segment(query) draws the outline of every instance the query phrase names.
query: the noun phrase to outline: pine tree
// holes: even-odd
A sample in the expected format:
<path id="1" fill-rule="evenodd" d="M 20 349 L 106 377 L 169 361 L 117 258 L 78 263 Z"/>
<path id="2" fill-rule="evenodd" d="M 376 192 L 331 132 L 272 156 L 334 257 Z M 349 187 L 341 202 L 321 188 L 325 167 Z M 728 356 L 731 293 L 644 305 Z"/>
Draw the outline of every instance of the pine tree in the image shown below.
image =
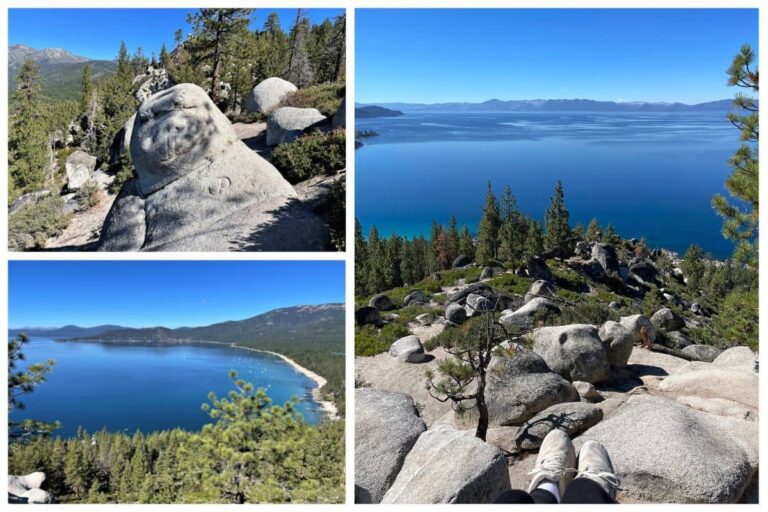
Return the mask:
<path id="1" fill-rule="evenodd" d="M 392 234 L 386 242 L 384 265 L 384 279 L 386 284 L 386 288 L 393 288 L 403 286 L 403 281 L 401 273 L 402 253 L 403 249 L 402 240 L 397 234 Z"/>
<path id="2" fill-rule="evenodd" d="M 452 215 L 449 222 L 448 230 L 446 236 L 448 258 L 452 263 L 460 253 L 459 247 L 460 245 L 460 240 L 456 217 Z"/>
<path id="3" fill-rule="evenodd" d="M 462 228 L 460 235 L 459 250 L 459 254 L 464 254 L 471 257 L 474 254 L 475 250 L 474 242 L 470 232 L 468 226 L 464 225 Z"/>
<path id="4" fill-rule="evenodd" d="M 499 204 L 493 192 L 492 186 L 489 180 L 485 204 L 482 217 L 478 227 L 478 245 L 476 251 L 476 261 L 481 265 L 489 265 L 491 261 L 497 257 L 499 231 L 501 223 Z"/>
<path id="5" fill-rule="evenodd" d="M 428 269 L 430 273 L 442 270 L 446 267 L 441 266 L 438 249 L 438 240 L 442 232 L 442 227 L 435 219 L 432 222 L 429 244 L 429 264 Z"/>
<path id="6" fill-rule="evenodd" d="M 534 256 L 541 256 L 544 252 L 544 237 L 542 228 L 539 222 L 531 219 L 528 225 L 528 231 L 525 243 L 523 256 L 526 260 L 530 260 Z"/>
<path id="7" fill-rule="evenodd" d="M 92 82 L 91 69 L 89 64 L 86 64 L 83 69 L 81 81 L 80 108 L 79 114 L 83 115 L 87 115 L 90 109 L 91 98 L 93 93 L 93 86 Z"/>
<path id="8" fill-rule="evenodd" d="M 276 76 L 285 78 L 288 67 L 288 50 L 289 44 L 288 37 L 283 31 L 280 22 L 278 14 L 274 12 L 267 17 L 262 31 L 257 38 L 257 45 L 258 47 L 256 63 L 254 67 L 255 71 L 255 84 L 267 78 Z"/>
<path id="9" fill-rule="evenodd" d="M 696 290 L 700 289 L 701 281 L 704 275 L 706 269 L 703 258 L 704 255 L 702 250 L 697 244 L 692 244 L 687 250 L 680 265 L 682 271 L 687 280 L 687 285 Z"/>
<path id="10" fill-rule="evenodd" d="M 556 184 L 554 193 L 550 200 L 550 204 L 545 213 L 545 224 L 546 232 L 544 240 L 544 247 L 547 252 L 557 257 L 565 257 L 572 253 L 572 244 L 571 233 L 569 225 L 569 213 L 565 205 L 564 198 L 564 192 L 562 184 L 559 180 Z"/>
<path id="11" fill-rule="evenodd" d="M 43 81 L 36 63 L 31 59 L 26 59 L 21 65 L 15 78 L 18 88 L 12 96 L 9 111 L 8 165 L 9 179 L 9 199 L 13 199 L 18 195 L 43 188 L 49 165 L 48 144 L 45 115 L 42 100 L 42 89 Z"/>
<path id="12" fill-rule="evenodd" d="M 355 222 L 355 272 L 355 281 L 356 293 L 363 294 L 367 292 L 366 283 L 369 265 L 367 244 L 364 237 L 361 224 L 356 217 Z"/>
<path id="13" fill-rule="evenodd" d="M 385 259 L 385 251 L 384 244 L 380 238 L 378 230 L 375 225 L 370 228 L 367 244 L 368 248 L 368 274 L 366 279 L 368 291 L 374 293 L 384 290 L 386 285 L 384 273 Z"/>
<path id="14" fill-rule="evenodd" d="M 165 69 L 170 70 L 172 66 L 172 62 L 171 57 L 166 47 L 165 43 L 163 43 L 160 51 L 159 62 L 160 67 Z"/>
<path id="15" fill-rule="evenodd" d="M 33 392 L 35 388 L 46 381 L 47 374 L 51 372 L 56 362 L 51 359 L 44 362 L 29 364 L 23 369 L 19 369 L 19 364 L 25 360 L 23 348 L 29 341 L 29 337 L 25 334 L 21 334 L 8 341 L 8 404 L 9 412 L 15 409 L 24 409 L 25 406 L 21 399 L 22 396 Z M 21 422 L 11 421 L 9 416 L 8 433 L 9 439 L 26 439 L 40 435 L 44 435 L 59 427 L 57 423 L 52 424 L 33 420 L 25 420 Z"/>
<path id="16" fill-rule="evenodd" d="M 237 8 L 226 9 L 222 8 L 200 8 L 196 13 L 188 15 L 187 22 L 193 27 L 191 36 L 188 40 L 188 50 L 192 57 L 193 62 L 200 66 L 205 65 L 210 67 L 208 78 L 209 95 L 215 104 L 221 100 L 219 88 L 223 70 L 223 63 L 227 57 L 225 50 L 228 40 L 235 34 L 247 29 L 253 9 Z"/>
<path id="17" fill-rule="evenodd" d="M 499 233 L 499 257 L 503 260 L 511 262 L 516 262 L 522 257 L 523 247 L 527 234 L 527 226 L 525 225 L 524 218 L 518 207 L 517 202 L 509 186 L 505 186 L 502 197 L 501 205 L 502 215 L 502 221 Z"/>
<path id="18" fill-rule="evenodd" d="M 589 223 L 587 230 L 586 236 L 588 240 L 594 242 L 599 240 L 601 235 L 601 229 L 598 222 L 597 218 L 592 218 Z"/>
<path id="19" fill-rule="evenodd" d="M 287 79 L 300 88 L 304 87 L 312 83 L 312 71 L 307 52 L 307 41 L 309 29 L 309 21 L 306 17 L 303 9 L 297 9 L 297 13 L 295 22 L 290 34 L 290 46 L 288 62 Z"/>
<path id="20" fill-rule="evenodd" d="M 759 108 L 756 100 L 752 97 L 740 93 L 735 96 L 734 105 L 743 113 L 728 113 L 728 120 L 741 131 L 742 144 L 728 162 L 733 170 L 731 174 L 726 180 L 725 185 L 731 196 L 737 200 L 737 204 L 732 203 L 723 195 L 717 194 L 713 197 L 712 205 L 715 210 L 724 220 L 722 231 L 724 237 L 737 243 L 734 256 L 738 261 L 750 264 L 756 267 L 758 263 L 757 237 L 759 220 L 759 160 L 758 156 L 759 130 Z M 757 68 L 752 69 L 756 56 L 750 45 L 743 45 L 728 70 L 728 85 L 740 87 L 757 94 L 759 90 L 759 73 Z"/>

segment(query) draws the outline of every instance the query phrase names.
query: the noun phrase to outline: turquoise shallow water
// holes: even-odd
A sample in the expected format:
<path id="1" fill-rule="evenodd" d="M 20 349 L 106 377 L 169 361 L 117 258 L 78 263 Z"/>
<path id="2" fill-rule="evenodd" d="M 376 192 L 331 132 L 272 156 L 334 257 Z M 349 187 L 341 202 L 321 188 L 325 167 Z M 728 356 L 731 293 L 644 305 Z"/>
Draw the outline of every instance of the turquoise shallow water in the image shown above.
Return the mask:
<path id="1" fill-rule="evenodd" d="M 719 258 L 731 254 L 732 244 L 720 236 L 721 220 L 710 208 L 712 194 L 724 191 L 723 184 L 730 170 L 726 162 L 739 145 L 738 132 L 725 118 L 725 113 L 568 113 L 407 114 L 401 117 L 357 120 L 356 130 L 372 130 L 381 134 L 356 151 L 356 214 L 366 232 L 374 224 L 385 234 L 396 232 L 404 235 L 429 234 L 432 218 L 446 224 L 451 214 L 474 230 L 479 219 L 488 179 L 500 195 L 504 185 L 510 184 L 522 210 L 541 220 L 557 179 L 562 180 L 573 226 L 596 217 L 604 225 L 612 222 L 619 234 L 627 238 L 645 236 L 651 246 L 683 252 L 693 242 Z"/>
<path id="2" fill-rule="evenodd" d="M 33 363 L 52 358 L 57 364 L 45 383 L 23 398 L 26 408 L 13 414 L 12 419 L 31 418 L 48 421 L 59 420 L 63 427 L 55 433 L 64 436 L 74 435 L 79 425 L 91 431 L 103 428 L 133 433 L 137 429 L 147 432 L 178 427 L 195 431 L 210 420 L 200 409 L 210 391 L 222 396 L 234 389 L 228 374 L 229 370 L 235 369 L 240 377 L 258 387 L 264 387 L 274 403 L 281 404 L 293 396 L 302 399 L 298 407 L 307 422 L 317 423 L 321 416 L 318 406 L 310 398 L 315 383 L 275 356 L 226 346 L 204 345 L 179 345 L 169 346 L 59 342 L 35 337 L 25 348 L 26 362 Z"/>

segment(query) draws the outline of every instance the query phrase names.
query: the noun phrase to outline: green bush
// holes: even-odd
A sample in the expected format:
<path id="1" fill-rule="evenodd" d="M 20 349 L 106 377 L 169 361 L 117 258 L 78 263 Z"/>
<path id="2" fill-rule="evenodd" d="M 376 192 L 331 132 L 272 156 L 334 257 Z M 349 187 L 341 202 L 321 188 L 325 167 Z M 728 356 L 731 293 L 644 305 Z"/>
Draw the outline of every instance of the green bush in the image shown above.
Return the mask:
<path id="1" fill-rule="evenodd" d="M 489 285 L 496 290 L 507 295 L 524 295 L 529 290 L 532 280 L 528 278 L 517 276 L 511 273 L 505 273 L 490 280 Z"/>
<path id="2" fill-rule="evenodd" d="M 328 214 L 328 218 L 331 234 L 331 242 L 333 249 L 340 251 L 344 251 L 346 247 L 346 183 L 345 179 L 341 179 L 334 183 L 331 188 L 327 204 Z"/>
<path id="3" fill-rule="evenodd" d="M 342 128 L 328 132 L 324 132 L 317 130 L 301 136 L 293 142 L 279 145 L 271 152 L 271 162 L 290 183 L 298 183 L 314 176 L 328 175 L 345 168 L 345 132 Z"/>
<path id="4" fill-rule="evenodd" d="M 315 85 L 298 90 L 288 95 L 281 101 L 280 106 L 285 106 L 301 108 L 314 108 L 321 112 L 324 116 L 331 117 L 336 112 L 341 102 L 345 95 L 345 85 L 337 83 Z"/>
<path id="5" fill-rule="evenodd" d="M 37 202 L 24 205 L 9 218 L 9 247 L 13 250 L 25 250 L 42 248 L 48 239 L 61 233 L 70 221 L 71 214 L 61 215 L 60 210 L 62 200 L 58 197 L 49 196 Z"/>
<path id="6" fill-rule="evenodd" d="M 410 334 L 409 330 L 404 324 L 398 323 L 390 323 L 379 329 L 374 326 L 369 325 L 356 329 L 355 338 L 355 356 L 371 356 L 388 351 L 392 343 L 398 339 Z"/>

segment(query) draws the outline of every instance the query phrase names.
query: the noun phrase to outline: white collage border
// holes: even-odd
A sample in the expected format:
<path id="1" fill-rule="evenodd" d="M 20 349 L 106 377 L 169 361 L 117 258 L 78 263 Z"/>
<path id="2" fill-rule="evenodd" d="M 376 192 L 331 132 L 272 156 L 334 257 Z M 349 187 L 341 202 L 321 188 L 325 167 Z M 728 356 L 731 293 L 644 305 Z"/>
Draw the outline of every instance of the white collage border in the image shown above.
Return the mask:
<path id="1" fill-rule="evenodd" d="M 488 0 L 237 0 L 222 1 L 202 0 L 0 0 L 0 89 L 3 95 L 0 105 L 0 161 L 3 165 L 0 181 L 0 193 L 4 202 L 7 198 L 8 74 L 7 69 L 8 47 L 8 8 L 186 8 L 209 7 L 249 7 L 258 9 L 281 8 L 347 8 L 347 101 L 354 105 L 355 91 L 355 9 L 376 8 L 664 8 L 760 8 L 762 2 L 758 0 Z M 0 332 L 8 332 L 8 260 L 342 260 L 346 261 L 346 435 L 346 503 L 342 505 L 306 505 L 314 510 L 394 509 L 405 511 L 449 508 L 440 505 L 411 505 L 391 506 L 354 504 L 354 241 L 355 170 L 354 154 L 354 109 L 348 108 L 346 112 L 347 136 L 346 148 L 347 162 L 347 253 L 281 252 L 235 253 L 10 253 L 7 248 L 7 206 L 0 209 Z M 139 510 L 231 510 L 233 505 L 128 505 L 79 505 L 88 510 Z M 7 488 L 7 420 L 0 422 L 0 504 L 5 500 Z M 768 279 L 764 273 L 759 277 L 761 313 L 768 311 Z M 758 50 L 765 47 L 766 7 L 759 12 L 760 33 Z M 765 378 L 760 378 L 761 411 L 768 401 L 768 391 Z M 761 345 L 767 338 L 768 320 L 762 314 L 760 319 Z M 273 510 L 292 505 L 242 505 L 247 508 L 257 507 L 261 510 Z M 766 428 L 761 427 L 761 455 L 765 454 Z M 659 509 L 658 504 L 628 505 L 636 509 Z M 7 395 L 1 394 L 0 405 L 3 411 L 7 411 Z M 761 198 L 767 195 L 768 185 L 764 179 L 760 189 Z M 766 261 L 768 248 L 764 243 L 760 250 L 761 260 Z M 7 364 L 7 351 L 3 350 L 0 360 L 4 369 Z M 478 505 L 455 505 L 450 508 L 467 510 Z M 763 490 L 768 483 L 768 475 L 760 478 Z M 705 505 L 686 506 L 686 510 L 709 507 Z M 589 505 L 572 506 L 574 509 L 589 510 Z M 739 509 L 756 509 L 758 505 L 752 506 L 738 505 Z M 768 60 L 759 52 L 760 64 Z M 763 212 L 760 222 L 765 223 L 767 214 Z M 716 509 L 731 508 L 720 504 Z M 7 373 L 2 371 L 3 379 L 7 379 Z M 395 28 L 392 37 L 397 37 Z"/>

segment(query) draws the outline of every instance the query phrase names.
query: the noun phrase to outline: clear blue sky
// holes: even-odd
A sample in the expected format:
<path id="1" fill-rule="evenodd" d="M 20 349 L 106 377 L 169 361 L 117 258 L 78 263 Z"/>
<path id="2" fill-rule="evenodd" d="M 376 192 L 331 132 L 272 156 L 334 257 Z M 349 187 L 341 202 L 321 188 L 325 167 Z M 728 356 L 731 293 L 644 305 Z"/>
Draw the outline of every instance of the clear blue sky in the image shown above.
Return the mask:
<path id="1" fill-rule="evenodd" d="M 39 49 L 49 47 L 61 47 L 75 54 L 98 60 L 112 60 L 116 57 L 121 41 L 125 41 L 131 53 L 141 46 L 145 55 L 150 56 L 152 51 L 158 54 L 164 41 L 169 50 L 173 48 L 175 31 L 181 28 L 186 36 L 191 28 L 186 22 L 186 15 L 194 9 L 82 9 L 9 9 L 9 45 L 24 44 Z M 285 9 L 257 8 L 252 16 L 251 29 L 260 29 L 270 12 L 277 12 L 284 30 L 289 30 L 296 16 L 296 9 Z M 309 18 L 315 24 L 342 14 L 344 9 L 305 9 Z"/>
<path id="2" fill-rule="evenodd" d="M 733 97 L 734 91 L 725 85 L 725 71 L 742 43 L 750 43 L 757 50 L 758 32 L 758 9 L 374 9 L 357 9 L 356 14 L 356 101 L 364 103 L 383 102 L 410 102 L 431 103 L 457 101 L 477 102 L 495 98 L 503 100 L 573 98 L 619 101 L 675 101 L 695 103 Z"/>
<path id="3" fill-rule="evenodd" d="M 9 324 L 10 328 L 60 326 L 71 324 L 90 326 L 109 323 L 133 327 L 165 326 L 172 327 L 205 325 L 222 321 L 243 319 L 280 307 L 345 301 L 344 262 L 337 261 L 10 261 L 9 266 Z"/>

